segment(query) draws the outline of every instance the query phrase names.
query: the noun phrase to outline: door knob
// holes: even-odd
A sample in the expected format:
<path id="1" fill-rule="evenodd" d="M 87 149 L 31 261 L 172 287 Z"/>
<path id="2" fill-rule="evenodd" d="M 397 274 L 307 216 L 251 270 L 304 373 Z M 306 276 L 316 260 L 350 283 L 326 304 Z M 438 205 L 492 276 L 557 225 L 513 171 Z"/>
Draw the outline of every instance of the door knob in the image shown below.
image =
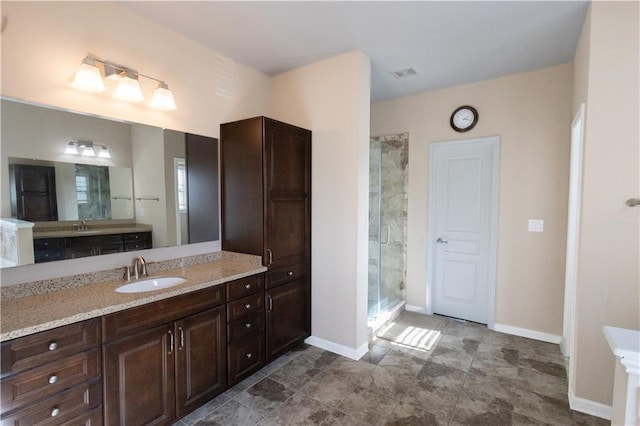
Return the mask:
<path id="1" fill-rule="evenodd" d="M 443 238 L 439 238 L 435 241 L 439 244 L 447 244 L 448 242 L 448 241 L 441 239 Z"/>

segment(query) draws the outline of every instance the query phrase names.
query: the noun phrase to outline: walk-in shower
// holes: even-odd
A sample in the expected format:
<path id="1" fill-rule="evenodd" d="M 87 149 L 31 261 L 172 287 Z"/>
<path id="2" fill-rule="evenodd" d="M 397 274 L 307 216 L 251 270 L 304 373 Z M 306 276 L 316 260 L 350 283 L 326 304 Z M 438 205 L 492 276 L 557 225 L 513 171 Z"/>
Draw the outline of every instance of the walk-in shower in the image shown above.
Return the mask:
<path id="1" fill-rule="evenodd" d="M 369 259 L 368 294 L 368 318 L 370 327 L 375 328 L 386 320 L 391 312 L 400 307 L 405 300 L 406 292 L 407 207 L 408 159 L 408 133 L 395 135 L 374 137 L 370 140 Z"/>

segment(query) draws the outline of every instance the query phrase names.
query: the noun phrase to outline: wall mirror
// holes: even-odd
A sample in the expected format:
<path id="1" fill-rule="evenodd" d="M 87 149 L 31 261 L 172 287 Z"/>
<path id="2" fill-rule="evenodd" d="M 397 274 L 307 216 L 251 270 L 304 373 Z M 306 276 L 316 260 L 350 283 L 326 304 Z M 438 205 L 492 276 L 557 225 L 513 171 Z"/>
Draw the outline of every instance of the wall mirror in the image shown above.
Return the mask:
<path id="1" fill-rule="evenodd" d="M 75 226 L 77 222 L 85 221 L 89 229 L 106 228 L 111 224 L 151 225 L 152 230 L 152 248 L 160 248 L 219 239 L 219 208 L 218 141 L 213 138 L 145 125 L 114 120 L 3 99 L 1 103 L 1 219 L 14 218 L 36 223 L 34 229 Z M 18 180 L 31 177 L 39 186 L 47 181 L 51 191 L 27 208 L 20 203 L 29 195 L 21 195 Z M 83 152 L 71 153 L 68 148 L 70 143 L 77 147 L 88 142 L 97 150 L 108 149 L 109 156 L 86 156 Z M 3 245 L 7 244 L 3 230 Z M 37 212 L 31 206 L 38 204 Z"/>

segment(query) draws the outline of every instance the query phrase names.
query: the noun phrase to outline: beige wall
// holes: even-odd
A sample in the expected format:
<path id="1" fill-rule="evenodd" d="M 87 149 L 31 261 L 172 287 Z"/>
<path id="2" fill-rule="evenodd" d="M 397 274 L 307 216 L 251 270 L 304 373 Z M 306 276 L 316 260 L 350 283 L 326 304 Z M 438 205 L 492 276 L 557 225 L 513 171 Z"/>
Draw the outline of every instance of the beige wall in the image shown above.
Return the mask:
<path id="1" fill-rule="evenodd" d="M 576 342 L 575 369 L 575 397 L 611 405 L 615 361 L 602 332 L 603 324 L 640 330 L 640 278 L 638 269 L 640 264 L 640 208 L 625 207 L 625 199 L 640 196 L 639 126 L 640 108 L 639 59 L 640 45 L 640 4 L 636 2 L 592 2 L 589 20 L 585 23 L 576 60 L 575 81 L 580 83 L 574 94 L 574 108 L 582 101 L 586 100 L 586 113 L 581 223 L 576 304 L 575 338 Z"/>
<path id="2" fill-rule="evenodd" d="M 312 203 L 312 337 L 340 345 L 353 355 L 367 342 L 366 332 L 368 222 L 368 169 L 370 68 L 369 59 L 359 52 L 353 52 L 276 76 L 273 83 L 272 114 L 274 118 L 313 130 L 312 159 L 313 198 Z"/>
<path id="3" fill-rule="evenodd" d="M 556 67 L 470 84 L 374 104 L 371 117 L 371 135 L 409 132 L 408 282 L 407 304 L 424 308 L 427 304 L 428 292 L 427 264 L 428 192 L 428 146 L 433 142 L 499 135 L 501 139 L 497 282 L 496 297 L 496 323 L 559 336 L 562 332 L 563 301 L 571 111 L 572 64 L 565 64 Z M 479 122 L 473 130 L 465 134 L 456 133 L 449 126 L 450 113 L 457 107 L 465 104 L 473 105 L 479 112 Z M 526 230 L 529 218 L 544 219 L 544 233 L 531 233 Z"/>
<path id="4" fill-rule="evenodd" d="M 266 113 L 270 88 L 270 77 L 234 61 L 166 29 L 143 19 L 110 2 L 38 2 L 2 1 L 2 14 L 6 21 L 2 35 L 2 95 L 8 97 L 145 124 L 215 137 L 219 135 L 219 123 Z M 171 112 L 160 112 L 149 108 L 144 103 L 132 104 L 112 99 L 113 81 L 107 80 L 108 91 L 98 94 L 89 94 L 73 89 L 70 85 L 77 66 L 88 53 L 134 68 L 142 73 L 166 80 L 173 92 L 178 109 Z M 150 80 L 141 78 L 140 82 L 148 102 L 155 86 Z M 223 79 L 222 74 L 232 77 Z"/>

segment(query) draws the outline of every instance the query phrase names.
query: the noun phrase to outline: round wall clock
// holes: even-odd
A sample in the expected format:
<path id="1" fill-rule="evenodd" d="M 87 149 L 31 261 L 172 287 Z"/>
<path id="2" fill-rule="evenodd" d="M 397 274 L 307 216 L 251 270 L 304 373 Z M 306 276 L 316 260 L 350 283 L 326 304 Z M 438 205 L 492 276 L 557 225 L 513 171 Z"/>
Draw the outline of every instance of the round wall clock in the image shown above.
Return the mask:
<path id="1" fill-rule="evenodd" d="M 462 106 L 453 111 L 450 120 L 450 124 L 453 129 L 458 132 L 466 132 L 472 129 L 477 124 L 479 115 L 476 109 L 470 106 Z"/>

